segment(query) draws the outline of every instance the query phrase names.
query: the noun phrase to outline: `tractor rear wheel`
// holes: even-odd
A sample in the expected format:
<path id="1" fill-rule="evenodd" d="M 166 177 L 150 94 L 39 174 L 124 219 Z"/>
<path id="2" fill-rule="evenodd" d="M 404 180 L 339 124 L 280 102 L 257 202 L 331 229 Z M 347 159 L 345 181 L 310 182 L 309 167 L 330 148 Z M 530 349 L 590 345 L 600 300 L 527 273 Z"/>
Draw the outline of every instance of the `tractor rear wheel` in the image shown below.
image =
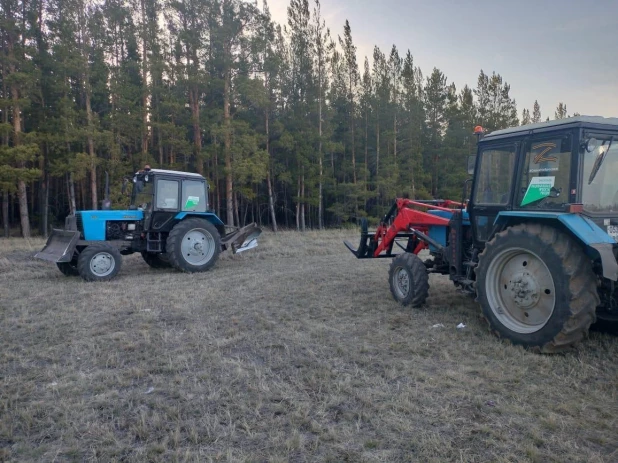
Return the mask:
<path id="1" fill-rule="evenodd" d="M 169 259 L 166 255 L 159 253 L 150 253 L 142 250 L 141 255 L 143 259 L 150 267 L 159 269 L 162 268 L 167 268 L 171 267 Z"/>
<path id="2" fill-rule="evenodd" d="M 427 270 L 425 265 L 417 255 L 405 252 L 394 258 L 389 271 L 389 282 L 391 292 L 396 300 L 405 306 L 419 307 L 424 304 L 428 296 L 429 287 Z"/>
<path id="3" fill-rule="evenodd" d="M 214 225 L 207 220 L 195 218 L 191 218 L 178 223 L 174 227 L 168 236 L 166 243 L 166 247 L 170 263 L 174 268 L 186 272 L 203 272 L 208 270 L 214 266 L 218 258 L 221 249 L 220 236 Z"/>
<path id="4" fill-rule="evenodd" d="M 77 268 L 81 277 L 87 281 L 105 281 L 110 280 L 116 276 L 120 270 L 122 263 L 122 258 L 118 249 L 108 245 L 97 245 L 89 245 L 80 253 L 77 263 Z"/>
<path id="5" fill-rule="evenodd" d="M 595 311 L 600 302 L 596 288 L 596 278 L 589 259 L 579 245 L 567 235 L 550 226 L 528 223 L 514 226 L 499 233 L 487 243 L 484 250 L 479 256 L 476 287 L 483 314 L 495 334 L 532 350 L 548 353 L 557 352 L 568 349 L 586 337 L 590 326 L 595 320 Z"/>

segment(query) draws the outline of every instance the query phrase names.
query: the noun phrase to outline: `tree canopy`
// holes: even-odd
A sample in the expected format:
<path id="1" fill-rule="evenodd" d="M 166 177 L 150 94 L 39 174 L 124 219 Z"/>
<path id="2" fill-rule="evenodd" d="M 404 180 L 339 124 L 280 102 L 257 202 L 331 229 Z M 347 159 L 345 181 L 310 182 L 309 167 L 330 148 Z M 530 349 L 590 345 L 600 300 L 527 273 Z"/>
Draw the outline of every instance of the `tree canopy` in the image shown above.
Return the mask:
<path id="1" fill-rule="evenodd" d="M 74 210 L 98 208 L 103 197 L 105 172 L 111 177 L 111 203 L 120 208 L 129 201 L 121 193 L 121 179 L 144 166 L 200 172 L 210 180 L 210 205 L 229 226 L 250 222 L 300 229 L 339 225 L 357 216 L 380 217 L 396 196 L 458 199 L 465 176 L 465 160 L 475 149 L 474 126 L 479 124 L 491 130 L 518 125 L 517 108 L 508 84 L 499 73 L 480 71 L 476 86 L 457 86 L 437 67 L 426 75 L 415 64 L 412 50 L 375 48 L 371 57 L 360 57 L 354 42 L 354 28 L 348 21 L 332 33 L 322 16 L 320 0 L 289 0 L 287 25 L 273 22 L 266 1 L 211 0 L 0 0 L 0 187 L 5 235 L 18 223 L 24 236 L 30 235 L 30 221 L 43 233 Z M 536 101 L 532 110 L 523 109 L 522 123 L 541 121 L 540 107 Z M 567 117 L 565 104 L 560 102 L 554 117 Z"/>

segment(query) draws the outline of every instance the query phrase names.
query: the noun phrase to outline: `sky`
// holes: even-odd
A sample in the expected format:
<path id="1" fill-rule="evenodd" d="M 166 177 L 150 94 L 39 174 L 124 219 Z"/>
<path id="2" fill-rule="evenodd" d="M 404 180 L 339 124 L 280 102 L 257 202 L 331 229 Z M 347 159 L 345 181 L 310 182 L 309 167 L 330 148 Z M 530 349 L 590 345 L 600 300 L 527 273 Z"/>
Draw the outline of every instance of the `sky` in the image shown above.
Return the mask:
<path id="1" fill-rule="evenodd" d="M 519 116 L 525 107 L 531 111 L 535 100 L 539 102 L 543 119 L 549 116 L 552 120 L 559 101 L 565 103 L 569 114 L 597 115 L 607 117 L 618 117 L 618 0 L 423 0 L 321 0 L 322 15 L 333 36 L 343 35 L 343 26 L 346 19 L 350 21 L 353 39 L 358 51 L 360 72 L 366 55 L 371 60 L 375 44 L 388 56 L 394 43 L 402 57 L 410 50 L 416 66 L 428 77 L 435 66 L 446 75 L 449 84 L 454 82 L 459 90 L 466 84 L 475 89 L 480 69 L 490 76 L 495 70 L 511 87 L 511 97 L 515 98 Z M 280 24 L 287 24 L 287 8 L 290 0 L 267 0 L 273 19 Z M 314 0 L 309 0 L 313 11 Z"/>

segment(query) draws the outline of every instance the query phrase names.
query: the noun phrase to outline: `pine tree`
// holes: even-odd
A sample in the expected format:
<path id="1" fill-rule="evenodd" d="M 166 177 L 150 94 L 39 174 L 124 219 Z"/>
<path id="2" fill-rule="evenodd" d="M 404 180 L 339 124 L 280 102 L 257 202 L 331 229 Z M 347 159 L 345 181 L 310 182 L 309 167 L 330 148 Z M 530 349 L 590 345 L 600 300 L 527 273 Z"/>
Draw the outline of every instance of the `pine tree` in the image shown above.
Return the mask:
<path id="1" fill-rule="evenodd" d="M 330 33 L 321 14 L 321 6 L 319 0 L 315 0 L 313 33 L 314 39 L 315 70 L 317 85 L 317 99 L 318 109 L 317 113 L 318 123 L 318 165 L 319 173 L 318 196 L 318 225 L 319 229 L 324 229 L 324 200 L 323 196 L 324 180 L 323 152 L 324 144 L 324 122 L 326 95 L 328 84 L 327 63 L 327 59 L 329 51 Z"/>
<path id="2" fill-rule="evenodd" d="M 555 113 L 555 119 L 564 119 L 569 117 L 567 113 L 567 108 L 565 103 L 560 102 L 557 107 Z"/>
<path id="3" fill-rule="evenodd" d="M 0 174 L 0 185 L 3 185 L 3 195 L 12 194 L 15 183 L 19 206 L 20 220 L 22 236 L 26 238 L 31 236 L 27 189 L 26 185 L 41 175 L 40 171 L 32 165 L 39 151 L 38 145 L 31 142 L 27 134 L 22 133 L 25 123 L 23 119 L 27 99 L 34 90 L 33 74 L 30 50 L 26 44 L 26 37 L 31 32 L 25 29 L 26 21 L 27 5 L 20 0 L 1 0 L 0 5 L 3 15 L 0 27 L 2 50 L 1 60 L 2 66 L 3 98 L 1 106 L 6 113 L 2 127 L 3 137 L 5 141 L 0 154 L 1 167 Z"/>
<path id="4" fill-rule="evenodd" d="M 531 121 L 533 123 L 537 123 L 541 122 L 541 116 L 540 105 L 539 105 L 537 100 L 535 100 L 533 108 L 533 111 Z"/>
<path id="5" fill-rule="evenodd" d="M 527 125 L 531 123 L 530 113 L 528 109 L 523 109 L 522 114 L 522 118 L 521 125 Z"/>
<path id="6" fill-rule="evenodd" d="M 429 155 L 428 162 L 431 173 L 431 193 L 434 198 L 437 198 L 439 185 L 439 171 L 440 155 L 442 140 L 442 135 L 446 118 L 445 110 L 448 92 L 447 87 L 447 78 L 439 69 L 434 68 L 433 72 L 427 79 L 425 88 L 426 100 L 426 107 L 428 134 L 429 138 L 428 142 L 427 151 Z"/>

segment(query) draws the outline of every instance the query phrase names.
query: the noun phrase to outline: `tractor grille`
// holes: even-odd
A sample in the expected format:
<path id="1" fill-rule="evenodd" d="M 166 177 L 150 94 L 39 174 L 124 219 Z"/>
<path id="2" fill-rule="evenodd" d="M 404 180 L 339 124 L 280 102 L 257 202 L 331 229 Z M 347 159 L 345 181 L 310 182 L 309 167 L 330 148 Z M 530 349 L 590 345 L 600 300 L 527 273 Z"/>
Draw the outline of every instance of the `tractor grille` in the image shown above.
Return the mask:
<path id="1" fill-rule="evenodd" d="M 83 233 L 83 224 L 82 217 L 81 213 L 77 213 L 76 216 L 76 223 L 77 229 L 78 231 Z"/>

